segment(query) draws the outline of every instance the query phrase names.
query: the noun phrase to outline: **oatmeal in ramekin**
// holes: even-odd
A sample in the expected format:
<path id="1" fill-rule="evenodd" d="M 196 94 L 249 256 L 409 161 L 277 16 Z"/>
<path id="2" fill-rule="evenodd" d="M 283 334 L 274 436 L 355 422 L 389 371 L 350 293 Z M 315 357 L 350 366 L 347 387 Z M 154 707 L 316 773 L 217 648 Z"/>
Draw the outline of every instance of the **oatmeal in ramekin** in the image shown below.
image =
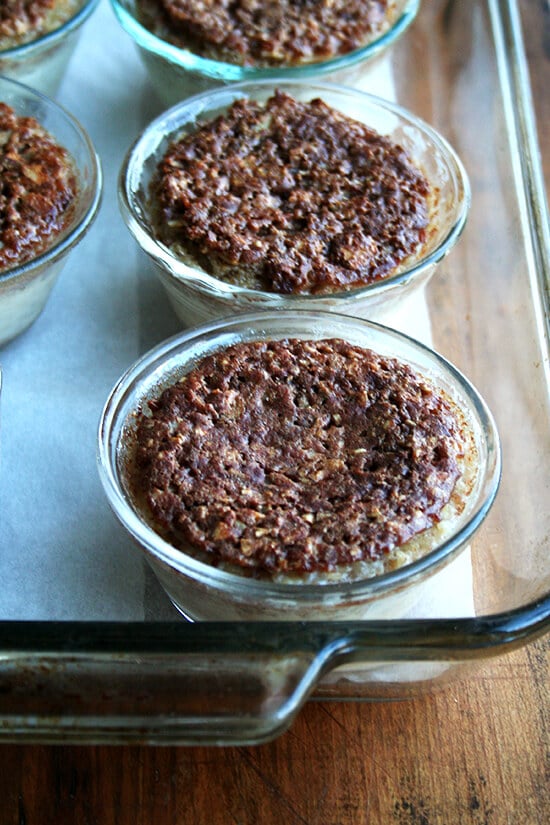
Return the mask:
<path id="1" fill-rule="evenodd" d="M 492 417 L 476 390 L 447 362 L 431 350 L 388 328 L 335 313 L 262 312 L 216 323 L 181 334 L 148 353 L 121 378 L 105 406 L 100 427 L 100 473 L 111 507 L 145 554 L 173 602 L 188 617 L 195 619 L 248 619 L 400 617 L 422 591 L 416 584 L 436 580 L 434 574 L 465 549 L 489 508 L 497 491 L 500 465 L 498 438 Z"/>
<path id="2" fill-rule="evenodd" d="M 396 105 L 364 93 L 329 84 L 257 83 L 236 85 L 195 97 L 178 104 L 149 125 L 131 148 L 121 169 L 119 192 L 123 217 L 139 244 L 157 264 L 156 271 L 178 316 L 186 326 L 241 311 L 297 309 L 326 310 L 364 317 L 394 326 L 428 343 L 424 290 L 437 266 L 457 242 L 467 218 L 470 196 L 468 179 L 459 158 L 446 141 L 430 127 Z"/>

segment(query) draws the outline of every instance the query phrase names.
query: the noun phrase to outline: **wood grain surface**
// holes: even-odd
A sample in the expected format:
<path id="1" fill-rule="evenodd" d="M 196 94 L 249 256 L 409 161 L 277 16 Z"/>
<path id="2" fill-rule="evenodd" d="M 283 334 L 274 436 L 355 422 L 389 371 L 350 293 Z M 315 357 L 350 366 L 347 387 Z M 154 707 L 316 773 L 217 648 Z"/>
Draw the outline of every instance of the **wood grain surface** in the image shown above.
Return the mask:
<path id="1" fill-rule="evenodd" d="M 272 743 L 252 748 L 95 747 L 9 745 L 0 747 L 0 825 L 35 825 L 73 823 L 80 825 L 177 825 L 184 822 L 196 825 L 353 825 L 546 825 L 550 820 L 550 693 L 548 676 L 549 636 L 518 651 L 488 662 L 474 677 L 454 683 L 438 694 L 398 703 L 311 703 L 304 708 L 290 730 Z M 550 181 L 550 9 L 547 0 L 522 0 L 521 6 L 546 178 Z"/>

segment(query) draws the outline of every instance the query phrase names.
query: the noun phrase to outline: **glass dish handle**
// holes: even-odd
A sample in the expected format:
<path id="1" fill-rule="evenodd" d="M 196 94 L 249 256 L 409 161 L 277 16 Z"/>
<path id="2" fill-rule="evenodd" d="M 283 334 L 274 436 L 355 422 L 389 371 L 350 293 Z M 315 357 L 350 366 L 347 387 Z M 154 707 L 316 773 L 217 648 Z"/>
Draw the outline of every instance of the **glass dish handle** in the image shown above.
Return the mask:
<path id="1" fill-rule="evenodd" d="M 315 623 L 152 623 L 67 623 L 0 622 L 0 647 L 3 661 L 0 670 L 0 702 L 2 709 L 0 740 L 55 741 L 176 743 L 181 744 L 256 744 L 273 739 L 287 729 L 306 700 L 315 692 L 323 678 L 342 665 L 372 666 L 390 662 L 463 662 L 504 653 L 550 630 L 550 595 L 508 613 L 466 619 Z M 370 698 L 368 681 L 364 698 Z M 371 698 L 378 698 L 374 684 Z"/>

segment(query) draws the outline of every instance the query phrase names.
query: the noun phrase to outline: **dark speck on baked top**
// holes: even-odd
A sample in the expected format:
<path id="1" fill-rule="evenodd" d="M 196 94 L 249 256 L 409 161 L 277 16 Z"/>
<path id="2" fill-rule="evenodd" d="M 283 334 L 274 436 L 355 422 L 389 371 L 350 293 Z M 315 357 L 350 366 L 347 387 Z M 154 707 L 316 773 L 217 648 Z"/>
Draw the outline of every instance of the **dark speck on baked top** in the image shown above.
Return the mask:
<path id="1" fill-rule="evenodd" d="M 150 187 L 151 210 L 155 234 L 174 254 L 217 277 L 242 286 L 278 293 L 324 293 L 342 291 L 376 282 L 394 273 L 399 264 L 422 249 L 428 235 L 430 186 L 400 145 L 333 108 L 318 98 L 304 103 L 279 90 L 263 104 L 247 99 L 238 100 L 223 115 L 202 124 L 196 131 L 172 142 L 159 165 Z"/>
<path id="2" fill-rule="evenodd" d="M 335 571 L 339 565 L 375 560 L 388 555 L 439 520 L 460 475 L 464 451 L 463 424 L 449 399 L 404 363 L 337 339 L 308 341 L 288 340 L 236 344 L 205 357 L 189 372 L 146 406 L 138 417 L 133 451 L 128 471 L 136 499 L 146 503 L 154 529 L 177 547 L 204 552 L 213 564 L 227 562 L 260 573 Z"/>

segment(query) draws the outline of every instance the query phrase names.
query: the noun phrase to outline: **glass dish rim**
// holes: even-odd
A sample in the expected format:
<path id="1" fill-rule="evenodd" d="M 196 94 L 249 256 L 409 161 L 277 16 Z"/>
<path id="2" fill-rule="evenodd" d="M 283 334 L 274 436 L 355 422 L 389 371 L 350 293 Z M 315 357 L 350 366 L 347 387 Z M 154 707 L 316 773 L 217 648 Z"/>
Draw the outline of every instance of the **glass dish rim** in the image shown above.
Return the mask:
<path id="1" fill-rule="evenodd" d="M 43 267 L 52 264 L 70 250 L 88 229 L 96 216 L 101 201 L 103 180 L 101 161 L 89 134 L 77 118 L 60 103 L 42 92 L 12 78 L 0 75 L 0 91 L 4 84 L 14 87 L 15 97 L 20 93 L 27 97 L 39 100 L 41 105 L 56 112 L 65 120 L 82 142 L 90 167 L 91 173 L 89 187 L 89 194 L 86 199 L 86 207 L 80 219 L 69 231 L 62 233 L 56 241 L 42 252 L 20 264 L 15 265 L 0 272 L 0 286 Z"/>
<path id="2" fill-rule="evenodd" d="M 263 78 L 267 79 L 286 74 L 306 79 L 318 74 L 337 71 L 373 58 L 388 47 L 403 34 L 416 17 L 421 0 L 406 0 L 402 13 L 388 30 L 368 44 L 344 55 L 328 60 L 288 67 L 247 67 L 202 57 L 191 52 L 173 45 L 155 35 L 142 25 L 128 8 L 125 0 L 110 0 L 115 14 L 122 28 L 135 42 L 137 46 L 152 54 L 165 60 L 173 66 L 187 71 L 199 73 L 214 80 L 233 81 L 249 80 Z"/>
<path id="3" fill-rule="evenodd" d="M 98 5 L 101 0 L 84 0 L 83 4 L 77 12 L 57 28 L 41 35 L 35 39 L 19 45 L 13 46 L 8 49 L 0 50 L 0 60 L 12 58 L 26 58 L 34 52 L 55 44 L 57 41 L 62 39 L 80 26 L 92 13 Z"/>
<path id="4" fill-rule="evenodd" d="M 214 341 L 219 333 L 237 332 L 238 328 L 268 327 L 270 321 L 277 325 L 280 315 L 262 310 L 218 319 L 176 334 L 156 345 L 130 365 L 112 388 L 101 412 L 97 435 L 97 462 L 99 473 L 108 501 L 118 518 L 133 537 L 157 559 L 170 566 L 171 570 L 190 576 L 202 585 L 220 587 L 228 591 L 269 598 L 292 598 L 299 594 L 301 602 L 314 601 L 324 594 L 328 596 L 343 595 L 347 598 L 369 597 L 384 593 L 392 588 L 404 586 L 437 570 L 455 556 L 477 530 L 490 509 L 498 491 L 502 469 L 500 441 L 495 421 L 485 401 L 467 377 L 442 355 L 405 334 L 381 324 L 337 313 L 301 310 L 289 310 L 284 317 L 307 322 L 324 320 L 326 325 L 335 321 L 371 330 L 385 338 L 401 340 L 414 351 L 424 355 L 448 377 L 459 386 L 479 419 L 488 454 L 483 476 L 488 488 L 483 497 L 477 500 L 467 521 L 430 552 L 403 567 L 371 578 L 342 583 L 299 584 L 259 581 L 217 569 L 175 548 L 165 541 L 138 517 L 121 491 L 116 470 L 111 461 L 113 449 L 115 461 L 118 455 L 118 442 L 112 446 L 113 425 L 117 417 L 118 409 L 141 380 L 155 374 L 165 359 L 201 341 Z"/>
<path id="5" fill-rule="evenodd" d="M 403 106 L 368 92 L 328 81 L 317 81 L 306 86 L 312 93 L 321 92 L 353 98 L 358 97 L 372 108 L 392 115 L 416 129 L 436 147 L 452 172 L 455 188 L 458 193 L 454 220 L 444 238 L 426 255 L 392 275 L 369 284 L 348 290 L 321 294 L 283 294 L 248 288 L 225 282 L 180 260 L 150 232 L 148 224 L 134 207 L 135 190 L 132 184 L 140 175 L 142 164 L 148 159 L 159 146 L 166 141 L 166 135 L 174 135 L 195 116 L 201 113 L 200 105 L 215 102 L 229 95 L 245 94 L 256 87 L 290 89 L 303 87 L 303 82 L 293 79 L 264 79 L 233 84 L 197 93 L 165 110 L 150 122 L 128 149 L 121 164 L 118 183 L 119 206 L 126 225 L 141 247 L 178 282 L 196 284 L 211 294 L 223 296 L 242 296 L 261 303 L 278 304 L 318 303 L 327 300 L 337 300 L 343 304 L 353 302 L 369 296 L 376 297 L 420 276 L 443 259 L 457 242 L 466 225 L 471 205 L 471 186 L 467 172 L 459 156 L 449 141 L 428 123 Z"/>

